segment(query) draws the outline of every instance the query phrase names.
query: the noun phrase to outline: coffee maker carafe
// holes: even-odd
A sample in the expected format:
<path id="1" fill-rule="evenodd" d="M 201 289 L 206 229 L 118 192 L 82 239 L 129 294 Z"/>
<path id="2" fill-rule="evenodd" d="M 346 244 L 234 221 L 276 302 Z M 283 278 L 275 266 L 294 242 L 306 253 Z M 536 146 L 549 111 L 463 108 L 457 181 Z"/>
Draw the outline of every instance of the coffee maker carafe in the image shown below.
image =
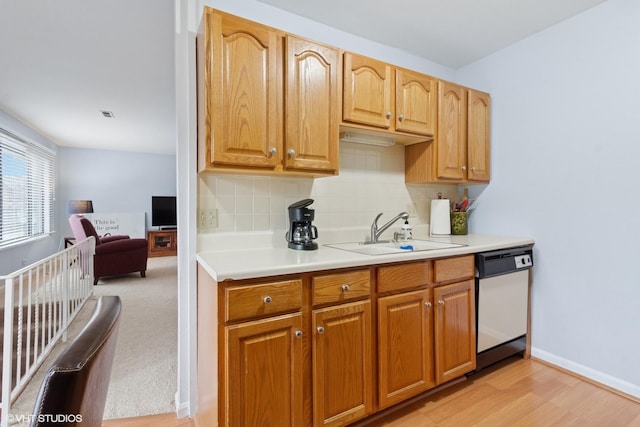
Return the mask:
<path id="1" fill-rule="evenodd" d="M 318 237 L 317 228 L 311 223 L 314 219 L 314 210 L 306 207 L 313 203 L 314 199 L 304 199 L 290 205 L 288 209 L 290 224 L 289 230 L 286 235 L 289 248 L 300 250 L 314 250 L 318 248 L 317 242 L 312 241 Z"/>

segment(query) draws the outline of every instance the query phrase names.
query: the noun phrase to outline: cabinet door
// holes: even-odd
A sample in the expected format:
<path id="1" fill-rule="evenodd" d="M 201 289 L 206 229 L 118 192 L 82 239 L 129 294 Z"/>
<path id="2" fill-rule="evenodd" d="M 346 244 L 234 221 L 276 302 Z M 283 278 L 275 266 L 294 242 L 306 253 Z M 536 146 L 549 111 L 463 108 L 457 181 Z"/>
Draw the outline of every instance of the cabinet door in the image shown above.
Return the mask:
<path id="1" fill-rule="evenodd" d="M 475 336 L 475 280 L 466 281 L 444 286 L 436 287 L 434 291 L 435 309 L 435 328 L 436 370 L 436 382 L 440 384 L 460 376 L 475 369 L 476 365 Z"/>
<path id="2" fill-rule="evenodd" d="M 339 51 L 335 48 L 325 46 L 288 35 L 286 39 L 287 53 L 287 77 L 285 114 L 286 130 L 284 156 L 285 168 L 323 170 L 337 170 L 338 166 L 339 115 L 338 84 Z"/>
<path id="3" fill-rule="evenodd" d="M 279 64 L 282 42 L 277 32 L 271 28 L 225 14 L 210 12 L 207 16 L 211 37 L 206 39 L 208 44 L 206 51 L 212 58 L 206 67 L 211 70 L 208 74 L 211 80 L 204 83 L 210 93 L 206 110 L 206 116 L 213 134 L 206 136 L 211 145 L 210 158 L 213 164 L 230 164 L 272 168 L 281 163 L 280 150 L 282 138 L 280 110 L 282 85 L 280 81 L 283 68 Z"/>
<path id="4" fill-rule="evenodd" d="M 433 344 L 433 314 L 431 288 L 418 291 L 389 296 L 378 299 L 378 374 L 379 403 L 381 408 L 387 407 L 404 400 L 425 390 L 435 385 Z"/>
<path id="5" fill-rule="evenodd" d="M 343 92 L 343 120 L 350 122 L 374 126 L 386 129 L 391 127 L 393 114 L 392 105 L 392 92 L 393 88 L 392 75 L 392 67 L 388 64 L 365 57 L 345 52 L 344 57 Z"/>
<path id="6" fill-rule="evenodd" d="M 436 142 L 436 178 L 448 180 L 462 180 L 466 179 L 467 160 L 466 155 L 467 150 L 466 145 L 467 111 L 466 91 L 464 87 L 444 81 L 438 81 L 438 125 Z"/>
<path id="7" fill-rule="evenodd" d="M 370 300 L 360 302 L 350 303 L 313 311 L 312 331 L 313 335 L 313 403 L 314 426 L 340 426 L 365 416 L 371 412 L 373 396 L 372 384 L 371 311 Z"/>
<path id="8" fill-rule="evenodd" d="M 426 75 L 406 70 L 396 69 L 396 100 L 395 104 L 396 118 L 395 126 L 396 130 L 423 135 L 433 136 L 435 131 L 436 124 L 437 100 L 437 85 L 435 79 Z"/>
<path id="9" fill-rule="evenodd" d="M 223 425 L 240 427 L 249 426 L 301 426 L 303 422 L 303 397 L 302 340 L 300 336 L 302 328 L 302 317 L 300 313 L 287 315 L 225 327 L 226 340 L 228 348 L 225 360 L 226 418 Z"/>
<path id="10" fill-rule="evenodd" d="M 489 182 L 490 178 L 490 94 L 468 89 L 468 119 L 467 130 L 468 180 L 473 181 Z"/>

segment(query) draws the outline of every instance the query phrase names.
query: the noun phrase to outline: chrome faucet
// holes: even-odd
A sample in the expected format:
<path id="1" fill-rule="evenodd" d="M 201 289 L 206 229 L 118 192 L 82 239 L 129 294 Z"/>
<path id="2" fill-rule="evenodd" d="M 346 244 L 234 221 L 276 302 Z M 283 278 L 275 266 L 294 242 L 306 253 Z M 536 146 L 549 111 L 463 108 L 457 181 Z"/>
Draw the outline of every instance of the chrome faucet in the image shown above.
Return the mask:
<path id="1" fill-rule="evenodd" d="M 384 214 L 382 213 L 378 214 L 374 220 L 371 226 L 371 230 L 370 241 L 366 243 L 377 243 L 379 238 L 382 233 L 386 230 L 393 224 L 400 219 L 408 220 L 409 216 L 408 212 L 402 212 L 397 215 L 391 220 L 382 226 L 378 228 L 377 222 L 379 218 Z"/>

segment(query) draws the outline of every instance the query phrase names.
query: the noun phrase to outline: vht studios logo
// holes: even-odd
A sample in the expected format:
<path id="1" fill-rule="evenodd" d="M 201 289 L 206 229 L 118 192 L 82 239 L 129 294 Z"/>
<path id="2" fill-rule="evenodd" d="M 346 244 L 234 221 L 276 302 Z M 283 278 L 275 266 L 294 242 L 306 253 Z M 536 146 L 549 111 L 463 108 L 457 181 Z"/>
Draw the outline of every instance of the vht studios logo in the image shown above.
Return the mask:
<path id="1" fill-rule="evenodd" d="M 21 415 L 9 414 L 9 422 L 10 424 L 26 422 L 30 423 L 35 420 L 40 423 L 82 423 L 82 414 L 49 414 L 27 415 Z"/>

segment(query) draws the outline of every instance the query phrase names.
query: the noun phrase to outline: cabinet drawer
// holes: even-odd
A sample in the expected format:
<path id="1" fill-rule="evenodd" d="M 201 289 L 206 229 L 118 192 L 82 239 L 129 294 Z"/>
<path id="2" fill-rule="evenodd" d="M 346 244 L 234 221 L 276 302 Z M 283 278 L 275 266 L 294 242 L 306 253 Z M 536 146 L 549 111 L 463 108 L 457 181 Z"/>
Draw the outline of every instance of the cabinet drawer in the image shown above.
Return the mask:
<path id="1" fill-rule="evenodd" d="M 443 259 L 434 261 L 434 282 L 448 282 L 456 280 L 462 280 L 474 277 L 475 270 L 474 259 L 474 255 L 468 255 L 466 256 Z"/>
<path id="2" fill-rule="evenodd" d="M 316 305 L 347 301 L 370 296 L 370 273 L 368 269 L 349 272 L 318 276 L 313 277 L 313 304 Z"/>
<path id="3" fill-rule="evenodd" d="M 431 262 L 426 260 L 424 261 L 407 264 L 378 268 L 377 273 L 377 289 L 379 293 L 395 291 L 413 288 L 426 285 L 430 282 L 431 276 Z"/>
<path id="4" fill-rule="evenodd" d="M 291 280 L 271 283 L 234 287 L 230 287 L 225 290 L 225 321 L 231 321 L 256 317 L 261 317 L 296 310 L 302 307 L 302 284 L 301 280 Z"/>

